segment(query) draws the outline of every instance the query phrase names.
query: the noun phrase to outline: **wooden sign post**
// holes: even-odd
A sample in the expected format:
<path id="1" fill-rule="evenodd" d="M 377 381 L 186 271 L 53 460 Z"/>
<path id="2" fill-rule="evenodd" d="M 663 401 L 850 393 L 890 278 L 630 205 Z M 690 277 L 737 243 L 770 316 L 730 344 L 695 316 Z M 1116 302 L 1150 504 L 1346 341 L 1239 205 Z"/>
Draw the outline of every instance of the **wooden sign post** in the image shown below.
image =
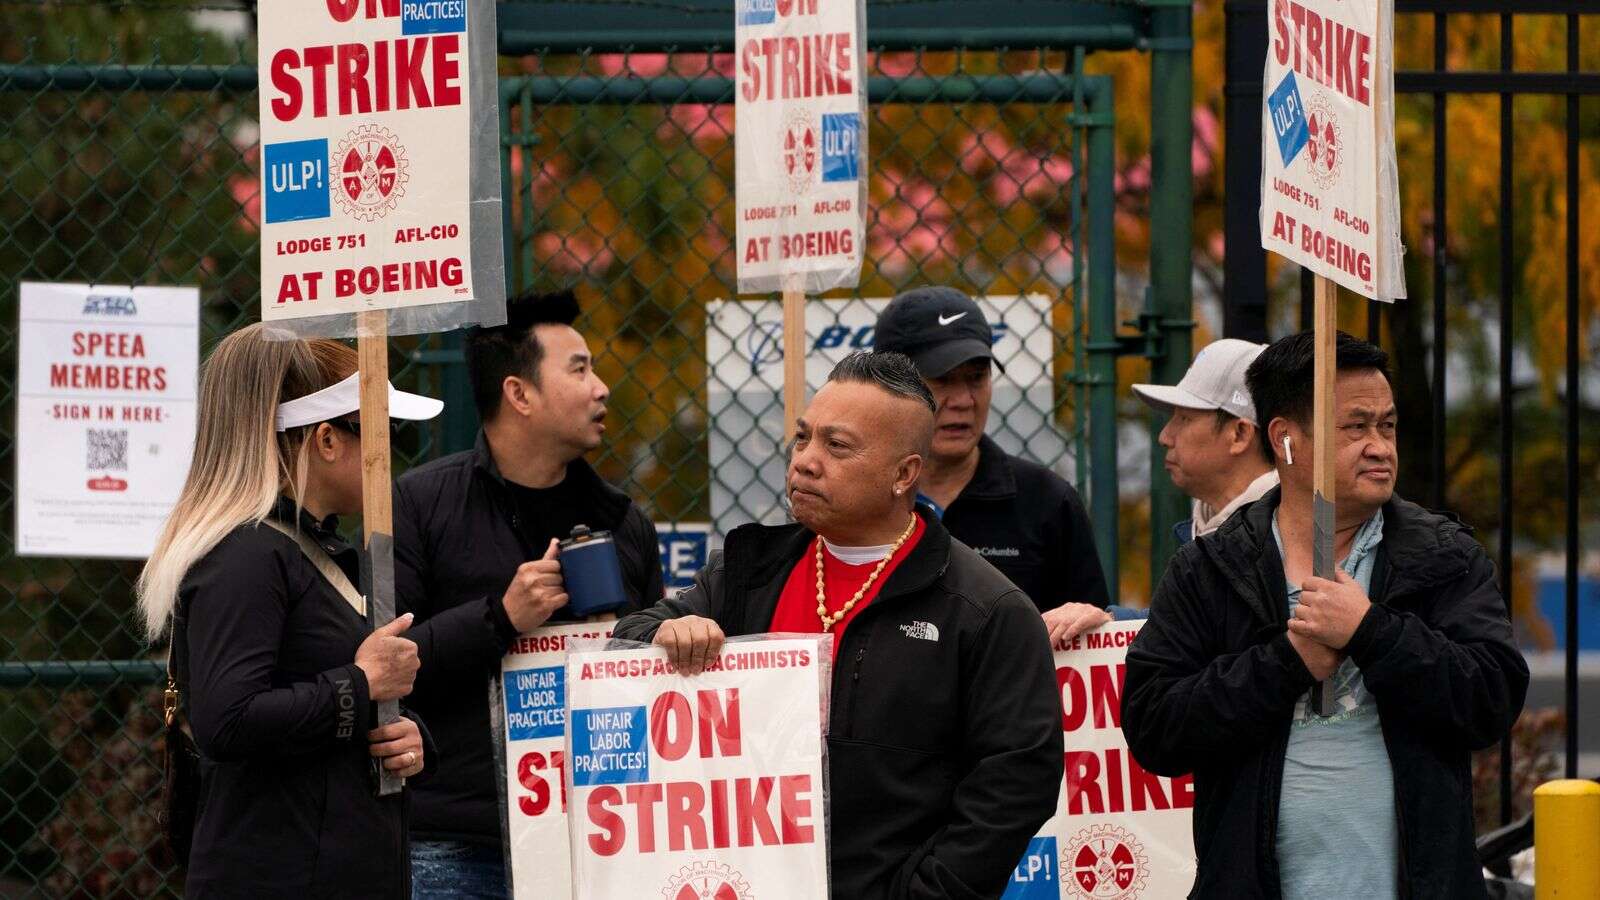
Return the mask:
<path id="1" fill-rule="evenodd" d="M 1337 319 L 1337 284 L 1319 274 L 1315 279 L 1314 307 L 1313 510 L 1313 575 L 1335 581 L 1335 445 L 1333 421 L 1335 406 Z M 1330 716 L 1336 711 L 1333 685 L 1325 681 L 1317 685 L 1313 695 L 1313 703 L 1321 716 Z"/>
<path id="2" fill-rule="evenodd" d="M 796 423 L 804 404 L 806 383 L 805 378 L 805 295 L 800 286 L 800 278 L 789 278 L 783 291 L 784 419 L 783 446 L 787 447 L 794 437 Z"/>
<path id="3" fill-rule="evenodd" d="M 1313 575 L 1334 580 L 1335 478 L 1333 467 L 1338 285 L 1373 300 L 1391 302 L 1406 295 L 1399 223 L 1398 161 L 1395 153 L 1392 44 L 1393 0 L 1268 0 L 1268 16 L 1281 27 L 1266 49 L 1262 114 L 1262 203 L 1260 223 L 1262 246 L 1314 273 Z M 1326 58 L 1302 49 L 1316 46 L 1316 28 L 1338 29 L 1346 38 Z M 1311 706 L 1323 717 L 1334 713 L 1333 690 L 1326 682 L 1314 689 Z M 1357 79 L 1331 79 L 1326 74 L 1335 63 L 1361 72 Z"/>
<path id="4" fill-rule="evenodd" d="M 361 589 L 366 596 L 374 628 L 382 627 L 395 619 L 396 607 L 393 549 L 392 474 L 389 409 L 388 325 L 386 309 L 358 313 L 358 341 L 362 470 L 364 556 Z M 379 766 L 379 794 L 385 796 L 400 792 L 406 780 L 400 775 Z M 399 717 L 397 699 L 378 701 L 377 720 L 382 725 Z"/>
<path id="5" fill-rule="evenodd" d="M 258 15 L 258 66 L 262 72 L 335 44 L 358 59 L 382 59 L 385 49 L 413 39 L 459 54 L 448 68 L 433 67 L 432 103 L 423 108 L 327 109 L 322 72 L 288 71 L 260 89 L 261 317 L 283 339 L 354 338 L 358 339 L 364 547 L 360 585 L 374 628 L 389 624 L 396 613 L 389 408 L 388 335 L 426 334 L 470 325 L 495 326 L 505 323 L 504 279 L 493 0 L 407 6 L 388 2 L 357 17 L 354 3 L 333 4 L 320 0 L 278 0 Z M 404 223 L 435 222 L 426 254 L 420 256 Z M 404 779 L 379 767 L 379 794 L 401 791 Z M 398 718 L 398 702 L 378 702 L 379 725 Z"/>
<path id="6" fill-rule="evenodd" d="M 868 163 L 864 0 L 816 0 L 803 13 L 770 3 L 738 4 L 734 14 L 734 42 L 748 60 L 775 46 L 807 46 L 820 39 L 839 51 L 817 62 L 816 73 L 833 87 L 815 92 L 779 90 L 768 69 L 747 65 L 737 71 L 735 97 L 735 232 L 737 293 L 782 296 L 783 420 L 777 446 L 787 449 L 805 399 L 807 350 L 805 320 L 806 294 L 857 287 L 864 253 Z"/>

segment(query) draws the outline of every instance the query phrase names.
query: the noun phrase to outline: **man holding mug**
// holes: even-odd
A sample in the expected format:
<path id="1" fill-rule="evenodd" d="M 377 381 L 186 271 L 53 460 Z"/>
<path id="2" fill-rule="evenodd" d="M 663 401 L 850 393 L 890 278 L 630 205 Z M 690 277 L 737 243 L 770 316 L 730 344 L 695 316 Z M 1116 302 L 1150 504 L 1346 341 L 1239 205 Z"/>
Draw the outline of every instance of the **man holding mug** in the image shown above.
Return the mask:
<path id="1" fill-rule="evenodd" d="M 595 372 L 586 340 L 573 326 L 579 311 L 573 294 L 563 293 L 512 299 L 505 326 L 469 330 L 464 353 L 483 427 L 475 448 L 416 467 L 398 480 L 395 495 L 396 586 L 399 611 L 416 613 L 416 625 L 406 634 L 417 643 L 422 663 L 411 704 L 425 715 L 440 751 L 438 775 L 416 788 L 411 820 L 414 897 L 504 897 L 508 895 L 496 781 L 505 777 L 494 761 L 486 685 L 514 637 L 548 622 L 574 620 L 558 547 L 578 526 L 611 533 L 622 575 L 622 596 L 611 610 L 620 614 L 657 601 L 663 593 L 656 529 L 649 518 L 626 494 L 602 480 L 581 457 L 601 445 L 609 390 Z"/>

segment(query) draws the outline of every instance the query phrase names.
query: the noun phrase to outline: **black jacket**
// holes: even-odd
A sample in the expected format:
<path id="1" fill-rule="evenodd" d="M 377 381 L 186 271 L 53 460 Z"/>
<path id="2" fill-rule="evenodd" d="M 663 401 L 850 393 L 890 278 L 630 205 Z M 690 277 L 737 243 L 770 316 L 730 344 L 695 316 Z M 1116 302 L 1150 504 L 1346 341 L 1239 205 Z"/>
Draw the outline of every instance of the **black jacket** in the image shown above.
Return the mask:
<path id="1" fill-rule="evenodd" d="M 185 713 L 202 756 L 199 810 L 185 892 L 188 897 L 410 898 L 410 871 L 406 829 L 407 792 L 388 798 L 377 798 L 367 732 L 376 725 L 365 676 L 354 664 L 355 652 L 372 628 L 320 573 L 291 538 L 264 524 L 236 528 L 188 571 L 179 590 L 174 661 Z M 359 555 L 332 530 L 332 522 L 319 523 L 303 512 L 297 521 L 357 584 Z M 284 499 L 273 514 L 284 523 L 296 522 L 294 505 Z M 424 761 L 430 773 L 437 755 L 425 733 Z"/>
<path id="2" fill-rule="evenodd" d="M 1270 524 L 1280 493 L 1275 490 L 1230 519 L 1221 529 L 1179 549 L 1153 598 L 1150 618 L 1129 649 L 1122 724 L 1134 756 L 1149 770 L 1166 775 L 1195 773 L 1194 833 L 1199 872 L 1190 898 L 1279 898 L 1280 882 L 1275 843 L 1282 773 L 1293 707 L 1314 681 L 1286 637 L 1287 603 L 1284 573 Z M 1458 900 L 1486 896 L 1474 844 L 1470 751 L 1492 745 L 1508 730 L 1522 706 L 1530 674 L 1514 640 L 1492 563 L 1464 525 L 1395 497 L 1384 508 L 1384 527 L 1370 593 L 1374 604 L 1346 647 L 1377 702 L 1383 735 L 1393 769 L 1400 839 L 1401 897 Z"/>
<path id="3" fill-rule="evenodd" d="M 496 782 L 506 774 L 496 766 L 489 719 L 488 685 L 515 634 L 502 604 L 503 594 L 521 563 L 541 558 L 552 536 L 519 516 L 511 487 L 500 475 L 481 433 L 476 448 L 441 458 L 409 471 L 396 482 L 394 511 L 397 610 L 416 613 L 417 623 L 406 634 L 417 642 L 422 663 L 410 702 L 426 719 L 440 750 L 440 771 L 416 791 L 411 832 L 417 839 L 456 840 L 500 846 L 502 831 Z M 632 610 L 661 598 L 663 591 L 656 531 L 650 519 L 622 492 L 603 481 L 584 461 L 570 463 L 567 475 L 590 529 L 613 531 Z M 551 622 L 571 619 L 559 612 Z"/>
<path id="4" fill-rule="evenodd" d="M 1104 609 L 1110 600 L 1091 525 L 1080 496 L 1073 486 L 1044 466 L 1009 455 L 986 435 L 979 443 L 979 460 L 971 480 L 943 512 L 942 522 L 951 535 L 973 548 L 1026 594 L 1041 613 L 1069 602 L 1085 602 Z"/>
<path id="5" fill-rule="evenodd" d="M 858 612 L 841 639 L 833 670 L 828 747 L 832 896 L 844 900 L 999 897 L 1030 839 L 1053 813 L 1062 773 L 1063 749 L 1053 661 L 1042 620 L 1020 591 L 928 515 L 927 530 L 872 603 Z M 800 526 L 745 525 L 734 530 L 687 591 L 619 622 L 615 637 L 649 642 L 663 620 L 695 614 L 715 619 L 729 636 L 767 632 L 785 582 L 814 535 Z"/>

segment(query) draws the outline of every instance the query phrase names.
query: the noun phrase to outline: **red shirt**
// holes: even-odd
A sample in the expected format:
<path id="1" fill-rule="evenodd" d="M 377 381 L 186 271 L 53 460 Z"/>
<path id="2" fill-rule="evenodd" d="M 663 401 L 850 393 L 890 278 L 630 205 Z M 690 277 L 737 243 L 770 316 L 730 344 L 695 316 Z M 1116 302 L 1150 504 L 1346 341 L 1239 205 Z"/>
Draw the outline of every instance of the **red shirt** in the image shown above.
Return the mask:
<path id="1" fill-rule="evenodd" d="M 780 596 L 769 628 L 771 632 L 822 633 L 822 623 L 817 611 L 816 568 L 817 536 L 807 546 L 806 553 L 791 571 Z M 860 565 L 848 565 L 824 551 L 824 583 L 827 609 L 830 614 L 837 613 L 857 592 L 882 560 Z M 869 591 L 831 630 L 836 651 L 839 639 L 855 616 L 873 601 L 892 573 L 910 553 L 925 531 L 925 523 L 918 515 L 912 533 L 888 562 Z"/>

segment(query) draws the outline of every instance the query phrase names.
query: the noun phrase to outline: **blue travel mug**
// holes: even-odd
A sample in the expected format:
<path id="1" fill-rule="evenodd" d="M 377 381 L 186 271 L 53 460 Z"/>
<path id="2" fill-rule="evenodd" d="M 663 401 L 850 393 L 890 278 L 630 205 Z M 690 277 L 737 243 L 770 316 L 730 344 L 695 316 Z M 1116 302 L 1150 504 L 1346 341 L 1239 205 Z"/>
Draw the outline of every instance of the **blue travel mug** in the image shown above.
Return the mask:
<path id="1" fill-rule="evenodd" d="M 559 558 L 564 584 L 569 597 L 568 609 L 573 616 L 581 618 L 616 610 L 626 605 L 620 561 L 612 535 L 609 531 L 591 532 L 585 525 L 574 526 L 569 538 L 559 544 Z"/>

